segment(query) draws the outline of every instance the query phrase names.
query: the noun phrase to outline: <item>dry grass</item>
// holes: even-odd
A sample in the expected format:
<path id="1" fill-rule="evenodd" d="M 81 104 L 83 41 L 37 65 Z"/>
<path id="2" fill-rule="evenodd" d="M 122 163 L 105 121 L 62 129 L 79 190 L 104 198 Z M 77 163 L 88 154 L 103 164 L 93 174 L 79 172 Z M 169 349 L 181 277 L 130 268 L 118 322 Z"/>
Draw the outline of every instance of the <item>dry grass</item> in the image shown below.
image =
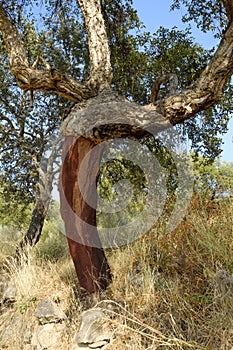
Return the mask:
<path id="1" fill-rule="evenodd" d="M 233 284 L 232 280 L 233 266 L 232 204 L 226 201 L 212 211 L 207 204 L 194 199 L 191 208 L 184 221 L 171 234 L 166 234 L 162 226 L 153 229 L 149 234 L 130 245 L 107 253 L 114 277 L 109 290 L 110 300 L 107 304 L 107 312 L 113 331 L 112 340 L 106 349 L 111 350 L 132 349 L 137 350 L 184 349 L 233 350 Z M 68 315 L 67 325 L 69 330 L 60 349 L 68 349 L 73 336 L 77 330 L 80 320 L 80 314 L 84 307 L 82 303 L 78 286 L 72 265 L 66 249 L 58 249 L 61 253 L 58 260 L 49 255 L 49 248 L 46 242 L 42 242 L 38 249 L 28 253 L 28 259 L 22 258 L 21 268 L 13 263 L 8 264 L 7 273 L 15 283 L 17 292 L 16 301 L 12 307 L 2 306 L 0 333 L 4 333 L 14 321 L 15 338 L 6 344 L 0 338 L 0 349 L 7 345 L 7 349 L 26 349 L 25 337 L 35 325 L 34 313 L 38 302 L 48 298 L 57 300 Z M 62 237 L 60 245 L 66 244 Z"/>

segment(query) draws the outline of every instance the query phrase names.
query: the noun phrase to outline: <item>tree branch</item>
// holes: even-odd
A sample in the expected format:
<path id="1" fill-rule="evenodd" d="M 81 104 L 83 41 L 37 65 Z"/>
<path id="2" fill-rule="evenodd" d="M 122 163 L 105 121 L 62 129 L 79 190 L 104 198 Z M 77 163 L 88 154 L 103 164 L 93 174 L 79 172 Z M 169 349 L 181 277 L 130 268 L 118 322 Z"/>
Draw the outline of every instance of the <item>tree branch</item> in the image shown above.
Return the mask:
<path id="1" fill-rule="evenodd" d="M 1 121 L 2 120 L 8 121 L 6 122 L 10 125 L 11 129 L 15 130 L 15 128 L 11 120 L 0 112 Z"/>
<path id="2" fill-rule="evenodd" d="M 151 103 L 154 103 L 157 99 L 161 84 L 168 83 L 169 83 L 168 90 L 169 88 L 169 96 L 174 94 L 177 92 L 178 88 L 178 79 L 176 74 L 165 74 L 163 75 L 157 79 L 156 80 L 152 88 L 151 99 Z"/>
<path id="3" fill-rule="evenodd" d="M 84 17 L 88 38 L 91 67 L 89 82 L 91 86 L 95 88 L 97 85 L 101 87 L 100 89 L 109 88 L 112 78 L 110 58 L 110 51 L 108 43 L 108 39 L 105 26 L 104 21 L 101 10 L 100 0 L 77 0 L 80 6 Z"/>
<path id="4" fill-rule="evenodd" d="M 45 70 L 36 70 L 37 61 L 31 68 L 28 62 L 22 42 L 16 29 L 11 22 L 1 4 L 0 7 L 0 26 L 9 54 L 11 65 L 11 70 L 15 75 L 19 86 L 25 91 L 38 89 L 53 91 L 66 98 L 76 102 L 89 99 L 98 95 L 99 90 L 108 88 L 110 86 L 111 78 L 110 55 L 104 23 L 101 13 L 100 0 L 77 0 L 83 12 L 89 38 L 89 45 L 91 66 L 90 79 L 83 84 L 63 74 L 57 70 L 51 68 L 44 62 Z M 173 95 L 144 107 L 140 106 L 138 112 L 140 115 L 140 121 L 138 125 L 142 127 L 147 127 L 158 121 L 158 118 L 161 123 L 163 118 L 174 125 L 188 119 L 197 113 L 217 103 L 223 95 L 223 90 L 231 75 L 233 70 L 233 0 L 222 0 L 226 10 L 228 18 L 230 19 L 229 24 L 217 50 L 209 63 L 202 73 L 199 79 L 190 88 L 185 90 L 178 94 L 173 91 Z M 131 107 L 127 103 L 125 106 L 127 112 L 122 120 L 118 112 L 117 118 L 110 114 L 111 108 L 110 108 L 106 122 L 116 124 L 121 123 L 128 114 L 130 123 L 137 119 L 137 115 L 133 115 L 132 111 L 137 109 L 135 105 Z M 89 122 L 94 125 L 98 114 L 100 121 L 103 119 L 97 112 L 95 107 L 95 115 Z M 82 134 L 85 128 L 83 123 L 79 121 L 79 132 Z M 159 89 L 155 87 L 152 102 L 155 100 Z M 84 129 L 80 128 L 82 124 Z M 118 108 L 122 108 L 118 104 Z M 82 110 L 82 106 L 78 107 Z"/>
<path id="5" fill-rule="evenodd" d="M 39 58 L 30 66 L 24 46 L 24 45 L 16 28 L 11 21 L 9 17 L 4 9 L 2 4 L 0 4 L 0 30 L 2 33 L 3 39 L 7 49 L 10 62 L 11 72 L 15 75 L 18 86 L 24 91 L 39 90 L 47 90 L 52 91 L 67 99 L 77 102 L 94 97 L 98 92 L 98 83 L 94 84 L 94 78 L 90 77 L 93 81 L 90 88 L 90 82 L 81 83 L 74 79 L 63 74 L 55 69 L 51 69 L 47 63 L 41 57 L 40 59 L 45 66 L 45 70 L 37 70 L 36 68 Z M 95 90 L 92 86 L 95 85 Z"/>
<path id="6" fill-rule="evenodd" d="M 202 73 L 199 79 L 195 82 L 191 88 L 185 90 L 178 94 L 175 94 L 165 99 L 157 101 L 154 105 L 152 104 L 144 107 L 149 111 L 153 111 L 162 115 L 174 125 L 180 123 L 201 111 L 206 109 L 215 104 L 221 99 L 224 89 L 232 74 L 233 68 L 233 21 L 231 21 L 214 55 Z M 233 6 L 232 8 L 232 15 L 233 13 Z"/>
<path id="7" fill-rule="evenodd" d="M 19 65 L 24 65 L 29 68 L 29 64 L 26 52 L 24 46 L 23 42 L 20 37 L 17 30 L 13 24 L 12 24 L 10 19 L 4 9 L 2 4 L 0 2 L 0 29 L 2 33 L 3 39 L 5 43 L 8 52 L 8 56 L 10 61 L 10 66 L 13 67 Z"/>
<path id="8" fill-rule="evenodd" d="M 222 3 L 226 10 L 226 14 L 230 22 L 233 20 L 233 1 L 231 0 L 221 0 Z"/>

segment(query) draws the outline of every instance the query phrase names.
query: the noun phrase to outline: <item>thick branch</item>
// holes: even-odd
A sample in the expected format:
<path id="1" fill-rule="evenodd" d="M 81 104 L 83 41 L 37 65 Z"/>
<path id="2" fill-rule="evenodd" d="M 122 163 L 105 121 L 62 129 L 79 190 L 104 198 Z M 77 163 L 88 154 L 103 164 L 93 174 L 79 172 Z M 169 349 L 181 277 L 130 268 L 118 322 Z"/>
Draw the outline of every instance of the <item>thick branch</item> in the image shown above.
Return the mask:
<path id="1" fill-rule="evenodd" d="M 91 66 L 90 79 L 89 79 L 91 86 L 96 87 L 96 85 L 102 86 L 104 88 L 108 88 L 111 82 L 112 77 L 111 70 L 110 55 L 110 51 L 108 43 L 108 39 L 105 26 L 103 17 L 101 11 L 100 0 L 77 0 L 82 10 L 85 22 L 88 35 L 89 50 Z"/>
<path id="2" fill-rule="evenodd" d="M 18 65 L 11 68 L 12 73 L 15 75 L 17 82 L 18 86 L 24 91 L 35 90 L 45 90 L 54 92 L 59 95 L 72 101 L 77 102 L 90 98 L 96 95 L 97 91 L 93 89 L 91 90 L 86 83 L 80 83 L 75 79 L 64 74 L 55 69 L 45 70 L 39 70 L 23 65 Z"/>
<path id="3" fill-rule="evenodd" d="M 45 64 L 45 70 L 37 70 L 36 67 L 38 60 L 30 67 L 24 45 L 16 28 L 11 21 L 1 3 L 0 5 L 0 29 L 7 49 L 11 67 L 11 71 L 15 76 L 19 87 L 25 91 L 34 90 L 47 90 L 55 92 L 63 97 L 71 100 L 77 102 L 90 98 L 98 94 L 98 90 L 90 87 L 88 83 L 81 83 L 73 78 L 69 77 L 54 69 L 48 69 L 48 65 Z"/>
<path id="4" fill-rule="evenodd" d="M 231 0 L 221 0 L 221 1 L 223 4 L 226 10 L 226 14 L 230 22 L 231 21 L 233 20 L 233 1 Z"/>
<path id="5" fill-rule="evenodd" d="M 111 79 L 110 62 L 110 56 L 106 33 L 103 20 L 101 13 L 99 0 L 78 0 L 83 12 L 89 37 L 89 41 L 91 68 L 91 73 L 89 81 L 83 84 L 72 78 L 66 76 L 56 70 L 52 70 L 45 65 L 45 70 L 36 70 L 35 66 L 30 67 L 23 46 L 16 29 L 0 5 L 0 26 L 8 51 L 11 63 L 11 69 L 17 79 L 19 86 L 25 91 L 34 89 L 49 90 L 61 95 L 76 102 L 93 97 L 98 95 L 100 86 L 104 88 L 109 87 Z M 180 123 L 201 111 L 217 103 L 223 95 L 223 90 L 233 71 L 233 25 L 231 20 L 215 54 L 199 78 L 192 87 L 179 93 L 176 93 L 169 97 L 144 107 L 140 107 L 140 122 L 135 124 L 141 127 L 147 127 L 157 123 L 158 118 L 164 118 L 172 124 Z M 130 107 L 127 103 L 127 112 L 123 119 L 119 118 L 119 112 L 117 119 L 110 113 L 111 107 L 108 113 L 108 123 L 117 124 L 123 121 L 126 125 L 126 115 L 130 115 L 129 120 L 131 126 L 133 121 L 137 121 L 137 116 L 130 112 Z M 222 0 L 226 9 L 228 18 L 233 18 L 233 7 L 232 0 Z M 85 130 L 80 126 L 79 130 L 82 135 Z M 95 124 L 96 118 L 94 117 L 92 125 Z M 101 117 L 99 114 L 100 121 L 99 126 L 101 122 Z M 117 108 L 122 108 L 119 104 Z M 111 102 L 107 105 L 110 106 Z"/>
<path id="6" fill-rule="evenodd" d="M 191 88 L 183 91 L 179 94 L 175 94 L 165 99 L 157 101 L 155 104 L 151 104 L 144 107 L 128 101 L 111 93 L 105 93 L 86 102 L 84 106 L 80 106 L 74 107 L 69 116 L 63 123 L 63 132 L 67 135 L 84 135 L 101 139 L 107 139 L 113 137 L 143 137 L 148 131 L 154 133 L 167 128 L 172 124 L 173 125 L 180 123 L 201 111 L 217 103 L 223 94 L 223 90 L 231 75 L 233 70 L 233 23 L 231 23 L 228 28 L 215 54 L 199 78 Z"/>
<path id="7" fill-rule="evenodd" d="M 153 104 L 144 107 L 149 111 L 154 111 L 162 115 L 174 125 L 180 123 L 196 114 L 197 113 L 210 107 L 217 103 L 222 97 L 225 85 L 228 82 L 233 71 L 233 22 L 231 22 L 228 27 L 222 40 L 216 52 L 202 73 L 199 79 L 194 83 L 192 87 L 177 94 L 171 96 L 163 100 L 157 101 L 154 106 Z"/>

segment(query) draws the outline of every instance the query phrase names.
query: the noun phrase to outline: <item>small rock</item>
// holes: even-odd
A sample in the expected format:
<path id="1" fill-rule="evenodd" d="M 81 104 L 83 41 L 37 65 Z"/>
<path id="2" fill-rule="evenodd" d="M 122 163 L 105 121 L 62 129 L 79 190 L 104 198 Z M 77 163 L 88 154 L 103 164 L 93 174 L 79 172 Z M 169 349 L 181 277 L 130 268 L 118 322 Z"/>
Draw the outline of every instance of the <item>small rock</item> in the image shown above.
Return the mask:
<path id="1" fill-rule="evenodd" d="M 223 270 L 218 270 L 214 276 L 214 282 L 215 292 L 217 296 L 221 297 L 232 296 L 233 292 L 233 278 L 227 271 Z"/>
<path id="2" fill-rule="evenodd" d="M 76 337 L 77 344 L 80 346 L 88 345 L 90 349 L 91 344 L 96 347 L 92 348 L 98 348 L 94 344 L 98 344 L 98 343 L 102 346 L 106 344 L 110 341 L 111 333 L 109 328 L 108 321 L 104 313 L 101 309 L 91 309 L 86 311 L 82 313 L 82 321 L 79 332 Z"/>
<path id="3" fill-rule="evenodd" d="M 64 333 L 65 329 L 65 325 L 63 324 L 51 323 L 47 323 L 49 324 L 39 325 L 34 334 L 32 340 L 31 344 L 33 348 L 33 349 L 38 350 L 55 350 L 59 349 L 60 345 L 62 342 L 62 337 Z"/>
<path id="4" fill-rule="evenodd" d="M 82 344 L 84 345 L 76 345 L 71 348 L 71 350 L 86 350 L 90 349 L 88 345 Z"/>
<path id="5" fill-rule="evenodd" d="M 75 345 L 70 349 L 73 350 L 86 350 L 95 349 L 99 350 L 97 349 L 101 349 L 103 350 L 103 347 L 109 343 L 110 342 L 104 341 L 100 341 L 92 344 L 83 344 Z"/>
<path id="6" fill-rule="evenodd" d="M 2 299 L 2 296 L 6 287 L 7 283 L 9 278 L 7 274 L 5 274 L 1 273 L 0 276 L 0 295 Z"/>
<path id="7" fill-rule="evenodd" d="M 14 283 L 13 280 L 10 280 L 7 284 L 6 288 L 3 293 L 3 302 L 6 303 L 12 303 L 16 301 L 16 297 L 17 291 Z"/>
<path id="8" fill-rule="evenodd" d="M 13 316 L 11 320 L 3 329 L 3 326 L 0 333 L 1 345 L 8 347 L 7 346 L 7 344 L 9 344 L 15 336 L 17 330 L 21 328 L 22 320 L 22 315 L 18 316 Z"/>
<path id="9" fill-rule="evenodd" d="M 94 349 L 99 349 L 108 344 L 110 342 L 105 340 L 103 341 L 99 341 L 92 344 L 89 344 L 89 348 Z"/>
<path id="10" fill-rule="evenodd" d="M 39 320 L 40 324 L 53 323 L 57 323 L 62 321 L 67 318 L 66 317 L 65 313 L 51 300 L 47 300 L 40 302 L 37 307 L 36 313 L 35 314 L 36 316 Z"/>

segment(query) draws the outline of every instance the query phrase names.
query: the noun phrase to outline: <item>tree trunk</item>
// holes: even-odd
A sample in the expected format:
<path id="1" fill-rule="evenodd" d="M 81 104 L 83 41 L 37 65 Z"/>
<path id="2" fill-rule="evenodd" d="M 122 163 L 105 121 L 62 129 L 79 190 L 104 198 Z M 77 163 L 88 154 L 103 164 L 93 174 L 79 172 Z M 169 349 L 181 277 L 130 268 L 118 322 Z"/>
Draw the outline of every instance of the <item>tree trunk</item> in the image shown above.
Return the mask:
<path id="1" fill-rule="evenodd" d="M 46 203 L 41 197 L 40 193 L 36 193 L 36 200 L 35 205 L 33 210 L 30 224 L 28 230 L 16 249 L 16 259 L 19 260 L 21 255 L 24 251 L 26 246 L 30 246 L 32 247 L 36 245 L 40 238 L 44 223 L 45 218 L 47 213 L 49 204 L 49 199 Z"/>
<path id="2" fill-rule="evenodd" d="M 73 137 L 66 137 L 63 149 L 63 164 L 60 179 L 60 190 L 61 214 L 64 221 L 70 251 L 79 281 L 81 287 L 91 293 L 97 292 L 101 289 L 105 290 L 111 279 L 110 269 L 103 249 L 101 244 L 96 226 L 97 187 L 97 182 L 99 171 L 99 161 L 102 151 L 101 145 L 93 149 L 97 142 L 90 138 L 80 137 L 76 139 Z M 83 172 L 84 160 L 88 153 L 91 155 L 87 162 L 87 167 Z"/>

